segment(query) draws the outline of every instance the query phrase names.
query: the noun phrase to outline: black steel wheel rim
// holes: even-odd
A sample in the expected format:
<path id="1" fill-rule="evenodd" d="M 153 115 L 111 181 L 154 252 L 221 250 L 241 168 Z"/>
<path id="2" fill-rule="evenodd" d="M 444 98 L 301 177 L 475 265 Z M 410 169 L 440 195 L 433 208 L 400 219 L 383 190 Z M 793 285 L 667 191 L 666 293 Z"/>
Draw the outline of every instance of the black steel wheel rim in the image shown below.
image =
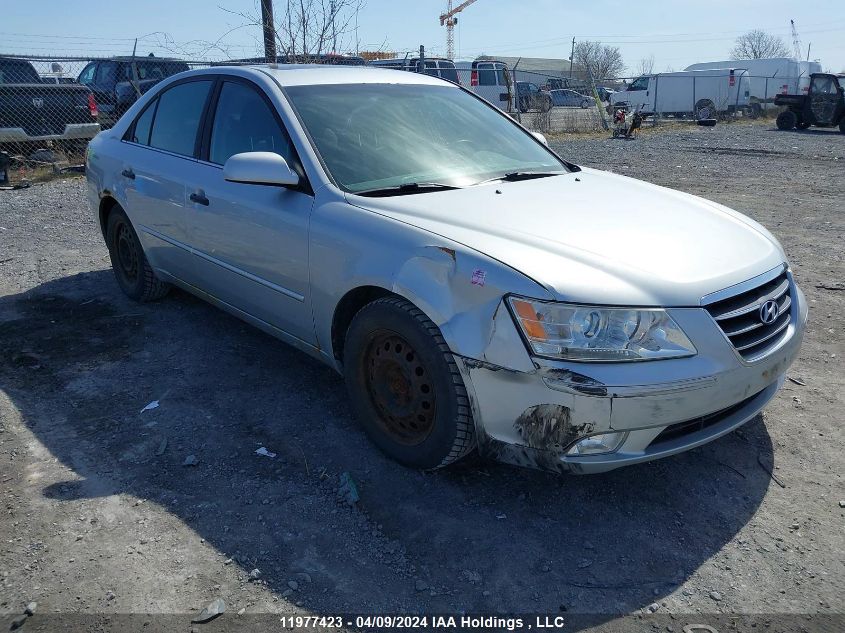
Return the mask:
<path id="1" fill-rule="evenodd" d="M 118 266 L 122 275 L 127 282 L 132 283 L 137 281 L 139 273 L 139 255 L 136 241 L 127 224 L 122 223 L 117 227 L 115 245 Z"/>
<path id="2" fill-rule="evenodd" d="M 364 375 L 368 397 L 377 414 L 378 425 L 393 440 L 401 444 L 411 446 L 421 444 L 433 431 L 436 414 L 436 397 L 431 375 L 419 355 L 403 336 L 391 331 L 378 331 L 373 334 L 364 355 Z"/>

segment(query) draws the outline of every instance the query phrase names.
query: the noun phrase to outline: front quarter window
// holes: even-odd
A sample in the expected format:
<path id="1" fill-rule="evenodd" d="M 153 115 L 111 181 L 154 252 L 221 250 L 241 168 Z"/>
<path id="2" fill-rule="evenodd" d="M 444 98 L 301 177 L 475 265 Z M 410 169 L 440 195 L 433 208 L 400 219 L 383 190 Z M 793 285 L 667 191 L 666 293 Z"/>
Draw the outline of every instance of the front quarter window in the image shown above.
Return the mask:
<path id="1" fill-rule="evenodd" d="M 340 187 L 352 193 L 384 187 L 395 187 L 411 183 L 434 183 L 462 187 L 515 172 L 566 173 L 568 167 L 550 151 L 499 111 L 457 87 L 416 84 L 343 84 L 327 85 L 293 86 L 286 89 L 289 98 L 304 124 L 325 166 Z"/>

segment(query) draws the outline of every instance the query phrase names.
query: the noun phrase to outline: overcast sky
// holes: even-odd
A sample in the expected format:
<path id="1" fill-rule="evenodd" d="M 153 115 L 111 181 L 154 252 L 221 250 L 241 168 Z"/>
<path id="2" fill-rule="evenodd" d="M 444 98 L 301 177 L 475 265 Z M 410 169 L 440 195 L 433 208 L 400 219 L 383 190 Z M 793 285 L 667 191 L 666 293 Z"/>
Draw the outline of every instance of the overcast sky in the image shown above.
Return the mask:
<path id="1" fill-rule="evenodd" d="M 460 15 L 455 37 L 459 58 L 471 59 L 480 54 L 568 58 L 572 38 L 598 40 L 619 47 L 630 73 L 634 73 L 640 59 L 655 55 L 654 71 L 678 70 L 696 62 L 726 59 L 736 36 L 755 27 L 781 36 L 792 51 L 789 18 L 796 20 L 804 58 L 811 43 L 811 58 L 820 60 L 825 69 L 845 71 L 845 0 L 767 0 L 760 2 L 737 0 L 710 0 L 706 3 L 649 1 L 632 2 L 544 0 L 479 0 Z M 88 0 L 81 4 L 39 0 L 5 3 L 0 24 L 0 53 L 98 55 L 131 53 L 133 38 L 140 37 L 138 53 L 170 51 L 216 58 L 260 55 L 260 31 L 255 27 L 243 27 L 244 19 L 225 11 L 256 13 L 256 0 L 148 0 L 139 2 Z M 357 41 L 363 51 L 384 45 L 390 50 L 405 51 L 424 44 L 431 55 L 445 53 L 446 29 L 439 26 L 438 17 L 447 3 L 442 0 L 367 0 L 358 17 Z M 219 40 L 223 50 L 208 50 L 204 43 Z M 343 41 L 354 52 L 357 38 L 352 34 Z"/>

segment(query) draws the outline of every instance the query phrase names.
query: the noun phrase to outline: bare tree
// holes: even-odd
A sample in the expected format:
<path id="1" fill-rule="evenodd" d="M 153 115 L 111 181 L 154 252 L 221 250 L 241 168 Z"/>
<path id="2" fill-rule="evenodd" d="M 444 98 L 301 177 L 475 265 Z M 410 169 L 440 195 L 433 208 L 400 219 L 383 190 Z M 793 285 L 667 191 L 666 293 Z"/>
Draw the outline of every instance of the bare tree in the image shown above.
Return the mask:
<path id="1" fill-rule="evenodd" d="M 617 47 L 606 46 L 596 41 L 583 41 L 576 44 L 574 52 L 574 64 L 586 72 L 588 68 L 595 80 L 619 77 L 623 72 L 624 66 L 621 53 Z"/>
<path id="2" fill-rule="evenodd" d="M 757 59 L 787 57 L 791 54 L 782 38 L 759 29 L 755 29 L 744 34 L 737 38 L 734 46 L 730 52 L 731 58 L 736 60 L 747 59 Z"/>
<path id="3" fill-rule="evenodd" d="M 653 73 L 655 62 L 655 58 L 653 54 L 646 58 L 642 58 L 639 62 L 637 68 L 637 75 L 649 75 Z"/>
<path id="4" fill-rule="evenodd" d="M 276 3 L 274 27 L 278 56 L 305 61 L 323 54 L 349 49 L 348 38 L 354 30 L 355 17 L 364 5 L 364 0 L 289 0 Z M 224 10 L 240 17 L 249 25 L 262 28 L 260 5 L 260 0 L 256 0 L 252 12 L 241 12 L 219 7 Z"/>

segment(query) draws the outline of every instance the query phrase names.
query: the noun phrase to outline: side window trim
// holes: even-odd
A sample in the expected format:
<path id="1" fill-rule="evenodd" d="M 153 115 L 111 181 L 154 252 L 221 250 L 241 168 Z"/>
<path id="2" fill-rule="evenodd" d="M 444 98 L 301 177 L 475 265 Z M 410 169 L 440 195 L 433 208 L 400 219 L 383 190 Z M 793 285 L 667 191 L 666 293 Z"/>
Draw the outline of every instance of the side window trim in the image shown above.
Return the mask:
<path id="1" fill-rule="evenodd" d="M 285 137 L 291 150 L 295 163 L 289 166 L 302 178 L 302 191 L 311 195 L 313 191 L 299 155 L 288 130 L 277 109 L 264 90 L 256 83 L 243 77 L 232 75 L 220 75 L 217 83 L 212 90 L 212 98 L 207 105 L 207 109 L 204 113 L 203 122 L 201 126 L 201 145 L 197 154 L 198 160 L 211 166 L 222 168 L 219 164 L 211 162 L 209 157 L 211 136 L 218 103 L 224 82 L 240 83 L 255 91 L 263 101 L 270 111 L 280 130 Z"/>
<path id="2" fill-rule="evenodd" d="M 148 147 L 149 147 L 149 139 L 155 120 L 159 99 L 157 94 L 141 111 L 135 118 L 127 129 L 121 140 L 127 142 Z M 146 143 L 142 143 L 133 141 L 136 128 L 138 122 L 147 112 L 150 108 L 154 108 Z"/>
<path id="3" fill-rule="evenodd" d="M 205 127 L 205 120 L 212 98 L 217 92 L 220 75 L 199 75 L 178 80 L 157 93 L 154 97 L 135 118 L 121 139 L 122 141 L 145 147 L 151 150 L 163 152 L 167 154 L 192 160 L 198 160 L 200 146 Z M 156 119 L 158 106 L 161 96 L 173 88 L 194 81 L 208 81 L 212 83 L 201 113 L 192 155 L 181 154 L 149 145 Z M 137 122 L 150 107 L 155 107 L 150 127 L 149 137 L 146 144 L 134 143 L 132 140 Z"/>

